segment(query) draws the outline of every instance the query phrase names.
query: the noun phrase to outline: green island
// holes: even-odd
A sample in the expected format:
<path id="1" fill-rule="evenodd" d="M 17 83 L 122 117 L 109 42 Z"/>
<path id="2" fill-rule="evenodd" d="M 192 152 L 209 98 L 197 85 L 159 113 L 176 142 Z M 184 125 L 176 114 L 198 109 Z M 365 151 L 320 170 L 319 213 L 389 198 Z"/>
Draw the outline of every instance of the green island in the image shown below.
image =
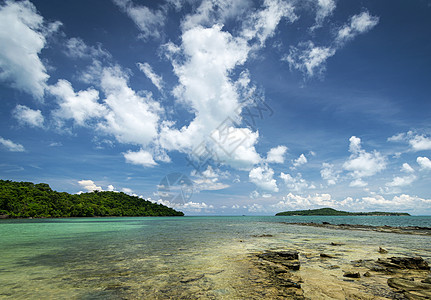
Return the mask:
<path id="1" fill-rule="evenodd" d="M 277 213 L 276 216 L 411 216 L 407 213 L 389 212 L 352 212 L 340 211 L 330 208 L 321 208 L 319 209 L 302 210 L 292 211 L 288 211 Z"/>
<path id="2" fill-rule="evenodd" d="M 0 218 L 48 218 L 71 217 L 86 217 L 127 216 L 183 216 L 184 213 L 165 206 L 148 201 L 135 196 L 131 196 L 121 192 L 99 191 L 77 194 L 71 194 L 64 192 L 59 192 L 52 190 L 48 184 L 44 183 L 35 184 L 31 182 L 16 182 L 8 180 L 0 180 Z"/>

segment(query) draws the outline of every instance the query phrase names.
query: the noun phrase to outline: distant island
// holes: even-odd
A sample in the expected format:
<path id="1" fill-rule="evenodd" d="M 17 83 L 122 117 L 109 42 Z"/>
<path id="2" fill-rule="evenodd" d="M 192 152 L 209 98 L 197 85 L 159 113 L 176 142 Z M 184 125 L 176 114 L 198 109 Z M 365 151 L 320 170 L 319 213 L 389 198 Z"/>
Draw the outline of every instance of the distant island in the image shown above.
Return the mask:
<path id="1" fill-rule="evenodd" d="M 330 208 L 321 208 L 319 209 L 305 210 L 289 211 L 281 212 L 276 214 L 276 216 L 411 216 L 407 213 L 387 212 L 350 212 L 340 211 Z"/>
<path id="2" fill-rule="evenodd" d="M 165 206 L 148 201 L 135 196 L 131 196 L 121 192 L 114 192 L 106 191 L 102 192 L 96 191 L 87 193 L 75 194 L 53 191 L 48 184 L 44 183 L 35 184 L 31 182 L 16 182 L 8 180 L 0 180 L 0 218 L 30 218 L 86 217 L 125 216 L 183 216 L 184 213 Z"/>

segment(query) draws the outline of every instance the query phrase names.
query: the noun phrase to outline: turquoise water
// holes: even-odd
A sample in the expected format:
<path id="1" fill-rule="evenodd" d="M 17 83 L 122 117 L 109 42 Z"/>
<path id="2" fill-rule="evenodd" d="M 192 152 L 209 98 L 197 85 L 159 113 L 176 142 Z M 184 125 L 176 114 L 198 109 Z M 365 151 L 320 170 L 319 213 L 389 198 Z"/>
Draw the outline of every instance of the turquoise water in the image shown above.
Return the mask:
<path id="1" fill-rule="evenodd" d="M 248 261 L 252 253 L 269 249 L 288 248 L 311 251 L 325 247 L 329 240 L 370 247 L 384 246 L 397 254 L 419 255 L 431 261 L 431 237 L 423 236 L 397 235 L 385 233 L 331 230 L 282 224 L 281 222 L 321 222 L 402 226 L 431 226 L 431 217 L 174 217 L 170 218 L 100 218 L 0 220 L 0 298 L 11 299 L 39 299 L 43 298 L 62 299 L 115 299 L 122 298 L 129 299 L 204 298 L 208 299 L 257 298 L 261 297 L 262 282 L 258 279 L 260 273 Z M 264 233 L 267 237 L 259 238 Z"/>

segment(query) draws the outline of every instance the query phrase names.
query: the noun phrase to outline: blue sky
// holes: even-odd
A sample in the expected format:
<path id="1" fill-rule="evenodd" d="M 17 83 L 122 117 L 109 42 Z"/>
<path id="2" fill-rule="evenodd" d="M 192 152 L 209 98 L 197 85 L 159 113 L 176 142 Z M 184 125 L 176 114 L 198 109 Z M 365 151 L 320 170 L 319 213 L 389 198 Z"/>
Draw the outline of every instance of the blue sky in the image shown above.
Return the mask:
<path id="1" fill-rule="evenodd" d="M 352 211 L 405 211 L 415 214 L 431 214 L 431 100 L 431 1 L 270 0 L 262 1 L 189 0 L 143 1 L 132 0 L 94 1 L 0 1 L 0 178 L 21 181 L 47 182 L 53 189 L 75 193 L 97 190 L 121 191 L 176 208 L 190 215 L 198 214 L 233 215 L 252 214 L 265 215 L 287 210 L 327 207 Z"/>

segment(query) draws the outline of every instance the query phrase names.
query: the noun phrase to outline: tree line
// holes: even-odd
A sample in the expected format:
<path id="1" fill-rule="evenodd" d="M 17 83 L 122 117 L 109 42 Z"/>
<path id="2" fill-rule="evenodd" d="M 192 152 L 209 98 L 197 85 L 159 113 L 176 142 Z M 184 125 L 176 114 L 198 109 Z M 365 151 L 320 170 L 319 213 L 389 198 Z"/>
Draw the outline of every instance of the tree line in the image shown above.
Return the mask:
<path id="1" fill-rule="evenodd" d="M 59 192 L 52 190 L 48 184 L 44 183 L 35 184 L 31 182 L 16 182 L 8 180 L 0 180 L 0 215 L 3 218 L 26 218 L 30 217 L 37 218 L 78 217 L 109 216 L 183 216 L 184 214 L 171 208 L 145 200 L 135 196 L 131 196 L 121 192 L 101 191 L 95 191 L 87 193 L 75 194 L 71 194 L 64 192 Z"/>

